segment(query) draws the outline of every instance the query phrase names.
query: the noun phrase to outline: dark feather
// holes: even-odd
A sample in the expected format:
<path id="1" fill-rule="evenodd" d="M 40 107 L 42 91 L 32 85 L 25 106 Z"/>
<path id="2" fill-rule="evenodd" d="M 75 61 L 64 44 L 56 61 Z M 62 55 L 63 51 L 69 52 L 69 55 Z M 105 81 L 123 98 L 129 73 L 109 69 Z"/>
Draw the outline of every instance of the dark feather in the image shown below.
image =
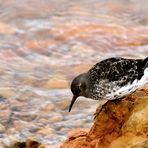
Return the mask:
<path id="1" fill-rule="evenodd" d="M 110 58 L 105 60 L 104 60 L 98 63 L 91 69 L 89 71 L 91 78 L 90 78 L 92 81 L 98 79 L 102 79 L 106 80 L 106 79 L 110 81 L 110 82 L 114 81 L 118 81 L 122 79 L 124 80 L 122 84 L 120 85 L 123 85 L 128 82 L 132 82 L 131 83 L 136 79 L 140 79 L 143 76 L 144 72 L 144 67 L 147 62 L 148 59 L 146 58 L 144 61 L 140 59 L 135 60 L 133 59 L 115 58 Z"/>

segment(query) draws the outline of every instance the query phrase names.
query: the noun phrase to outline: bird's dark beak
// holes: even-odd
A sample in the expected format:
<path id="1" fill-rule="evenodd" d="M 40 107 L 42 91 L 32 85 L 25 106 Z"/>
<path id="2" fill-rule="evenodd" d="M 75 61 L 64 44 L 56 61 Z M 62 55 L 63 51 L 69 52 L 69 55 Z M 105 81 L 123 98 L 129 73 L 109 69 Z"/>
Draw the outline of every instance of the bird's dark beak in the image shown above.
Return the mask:
<path id="1" fill-rule="evenodd" d="M 76 96 L 74 95 L 70 104 L 69 109 L 69 113 L 71 111 L 72 107 L 78 96 Z"/>

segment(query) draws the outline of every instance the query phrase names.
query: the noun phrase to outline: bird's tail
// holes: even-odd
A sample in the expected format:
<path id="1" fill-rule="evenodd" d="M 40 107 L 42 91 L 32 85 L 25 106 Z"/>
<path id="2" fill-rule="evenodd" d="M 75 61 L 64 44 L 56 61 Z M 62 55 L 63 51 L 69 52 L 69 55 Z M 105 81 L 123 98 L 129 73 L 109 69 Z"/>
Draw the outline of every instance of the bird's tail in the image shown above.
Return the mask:
<path id="1" fill-rule="evenodd" d="M 144 66 L 144 72 L 146 76 L 145 82 L 145 86 L 148 86 L 148 57 L 146 58 L 145 58 L 143 62 Z"/>
<path id="2" fill-rule="evenodd" d="M 148 68 L 148 57 L 144 59 L 142 63 L 143 63 L 144 69 Z"/>

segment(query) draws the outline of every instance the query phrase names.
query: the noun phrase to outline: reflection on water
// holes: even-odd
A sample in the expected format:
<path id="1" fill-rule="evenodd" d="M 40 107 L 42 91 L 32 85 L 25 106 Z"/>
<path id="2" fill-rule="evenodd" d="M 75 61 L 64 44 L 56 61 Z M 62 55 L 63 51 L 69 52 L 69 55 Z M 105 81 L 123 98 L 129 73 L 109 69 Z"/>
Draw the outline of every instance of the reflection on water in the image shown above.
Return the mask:
<path id="1" fill-rule="evenodd" d="M 83 0 L 79 1 L 61 0 L 25 0 L 20 2 L 19 0 L 1 0 L 0 3 L 0 87 L 0 116 L 0 134 L 1 144 L 7 145 L 16 139 L 23 140 L 29 137 L 35 137 L 42 142 L 48 145 L 60 143 L 64 140 L 68 132 L 72 129 L 81 127 L 85 128 L 90 127 L 96 106 L 96 102 L 88 99 L 80 98 L 75 104 L 71 113 L 67 113 L 69 102 L 71 99 L 71 94 L 69 88 L 70 81 L 76 75 L 89 69 L 91 65 L 105 58 L 113 56 L 118 56 L 138 58 L 142 58 L 148 55 L 148 18 L 147 11 L 148 9 L 147 0 L 107 0 Z"/>

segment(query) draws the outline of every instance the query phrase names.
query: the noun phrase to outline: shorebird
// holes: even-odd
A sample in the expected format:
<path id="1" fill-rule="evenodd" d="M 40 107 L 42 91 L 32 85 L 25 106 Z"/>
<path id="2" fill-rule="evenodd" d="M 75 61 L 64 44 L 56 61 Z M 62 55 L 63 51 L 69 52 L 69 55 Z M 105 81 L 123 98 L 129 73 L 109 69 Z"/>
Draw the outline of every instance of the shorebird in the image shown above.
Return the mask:
<path id="1" fill-rule="evenodd" d="M 70 112 L 74 103 L 79 96 L 84 96 L 84 97 L 102 101 L 103 100 L 111 100 L 118 99 L 122 98 L 127 95 L 130 94 L 136 90 L 142 88 L 146 85 L 148 84 L 148 57 L 144 59 L 134 59 L 116 58 L 112 57 L 114 58 L 109 58 L 102 61 L 94 65 L 88 72 L 80 74 L 75 78 L 74 79 L 71 84 L 71 90 L 73 94 L 73 97 L 69 107 L 69 112 Z"/>

